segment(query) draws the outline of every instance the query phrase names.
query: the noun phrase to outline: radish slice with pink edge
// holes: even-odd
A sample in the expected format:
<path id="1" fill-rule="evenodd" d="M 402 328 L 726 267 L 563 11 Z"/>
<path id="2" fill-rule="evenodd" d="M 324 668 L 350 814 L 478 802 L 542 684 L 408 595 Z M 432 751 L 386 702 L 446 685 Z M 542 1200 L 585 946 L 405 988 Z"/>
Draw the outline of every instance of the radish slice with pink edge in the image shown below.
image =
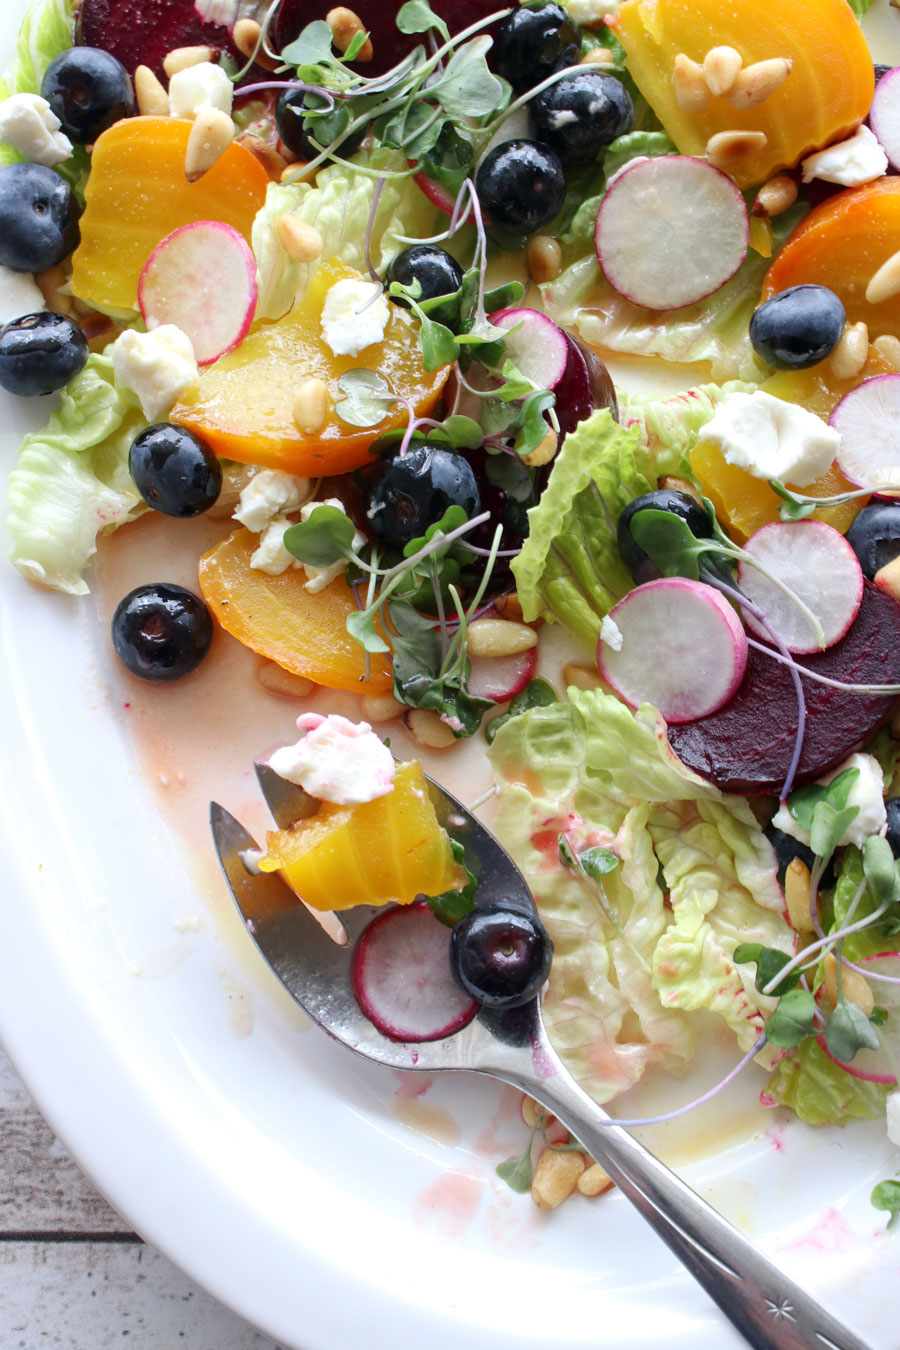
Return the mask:
<path id="1" fill-rule="evenodd" d="M 744 676 L 748 652 L 747 637 L 736 613 L 720 593 L 704 583 L 678 577 L 656 579 L 634 589 L 610 611 L 609 617 L 619 634 L 604 621 L 606 632 L 598 643 L 597 661 L 601 675 L 632 708 L 646 702 L 654 705 L 667 723 L 688 723 L 714 712 L 731 698 Z"/>
<path id="2" fill-rule="evenodd" d="M 663 156 L 639 161 L 621 171 L 609 186 L 598 211 L 595 232 L 595 246 L 600 265 L 612 286 L 627 299 L 644 308 L 667 311 L 697 302 L 721 288 L 741 266 L 749 245 L 749 219 L 745 201 L 733 180 L 704 160 L 682 156 Z"/>
<path id="3" fill-rule="evenodd" d="M 852 1076 L 870 1082 L 892 1085 L 897 1083 L 896 1068 L 900 1061 L 900 952 L 893 951 L 866 956 L 853 963 L 866 974 L 877 1005 L 884 1007 L 888 1013 L 887 1023 L 878 1030 L 886 1046 L 877 1050 L 866 1048 L 859 1049 L 850 1062 L 838 1061 L 828 1048 L 824 1035 L 817 1037 L 817 1042 L 827 1057 Z M 821 1003 L 824 996 L 824 987 L 820 986 L 816 999 Z"/>
<path id="4" fill-rule="evenodd" d="M 498 703 L 507 701 L 522 691 L 533 676 L 537 665 L 537 648 L 532 648 L 508 656 L 486 657 L 470 657 L 470 672 L 467 682 L 467 689 L 472 696 L 491 700 Z"/>
<path id="5" fill-rule="evenodd" d="M 763 613 L 790 652 L 807 655 L 823 649 L 813 624 L 796 602 L 758 568 L 762 568 L 786 586 L 806 605 L 822 626 L 825 648 L 833 645 L 847 633 L 859 610 L 863 595 L 863 574 L 857 557 L 847 540 L 834 528 L 820 521 L 770 523 L 756 531 L 743 547 L 760 567 L 741 561 L 739 565 L 739 588 Z M 768 641 L 771 634 L 749 614 L 745 615 L 749 629 Z"/>
<path id="6" fill-rule="evenodd" d="M 894 68 L 883 75 L 877 83 L 868 118 L 871 129 L 885 152 L 892 167 L 896 169 L 900 167 L 900 68 Z"/>
<path id="7" fill-rule="evenodd" d="M 497 310 L 489 316 L 490 322 L 498 327 L 513 330 L 505 340 L 506 357 L 513 361 L 518 370 L 538 388 L 552 391 L 560 384 L 565 374 L 569 356 L 569 347 L 564 332 L 542 313 L 528 308 Z"/>
<path id="8" fill-rule="evenodd" d="M 845 395 L 833 410 L 828 423 L 840 433 L 841 441 L 834 463 L 850 482 L 861 487 L 884 487 L 892 484 L 900 490 L 900 373 L 890 373 L 870 378 Z"/>
<path id="9" fill-rule="evenodd" d="M 387 909 L 369 924 L 355 945 L 352 962 L 352 985 L 361 1010 L 380 1032 L 394 1041 L 425 1042 L 449 1036 L 464 1027 L 478 1011 L 478 1005 L 452 979 L 449 955 L 450 929 L 438 921 L 423 900 Z"/>
<path id="10" fill-rule="evenodd" d="M 138 303 L 148 331 L 165 324 L 174 324 L 189 336 L 199 365 L 207 365 L 238 345 L 250 329 L 257 303 L 256 261 L 247 242 L 234 227 L 218 221 L 198 221 L 179 227 L 161 241 L 148 258 L 139 278 Z"/>

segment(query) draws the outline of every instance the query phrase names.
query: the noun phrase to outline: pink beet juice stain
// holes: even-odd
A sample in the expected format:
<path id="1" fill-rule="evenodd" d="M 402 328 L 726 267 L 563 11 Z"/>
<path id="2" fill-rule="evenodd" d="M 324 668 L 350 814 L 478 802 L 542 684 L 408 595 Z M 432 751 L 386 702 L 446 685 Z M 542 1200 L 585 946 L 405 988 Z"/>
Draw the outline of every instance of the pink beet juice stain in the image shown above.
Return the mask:
<path id="1" fill-rule="evenodd" d="M 477 1216 L 482 1202 L 485 1186 L 484 1180 L 470 1172 L 459 1169 L 453 1169 L 443 1174 L 419 1194 L 414 1204 L 414 1220 L 417 1226 L 430 1228 L 442 1238 L 457 1239 L 469 1228 Z"/>

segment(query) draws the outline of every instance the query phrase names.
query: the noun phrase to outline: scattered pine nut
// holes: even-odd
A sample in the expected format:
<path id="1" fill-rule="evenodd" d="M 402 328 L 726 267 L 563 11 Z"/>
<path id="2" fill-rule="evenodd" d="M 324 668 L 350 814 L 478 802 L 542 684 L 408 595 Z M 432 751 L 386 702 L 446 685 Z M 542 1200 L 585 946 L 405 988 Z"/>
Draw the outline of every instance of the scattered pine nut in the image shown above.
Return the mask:
<path id="1" fill-rule="evenodd" d="M 383 694 L 367 694 L 362 697 L 361 708 L 363 718 L 366 722 L 377 724 L 391 721 L 402 715 L 406 709 L 404 705 L 399 702 L 389 693 Z"/>
<path id="2" fill-rule="evenodd" d="M 798 932 L 808 932 L 815 931 L 809 905 L 810 870 L 801 858 L 795 856 L 786 868 L 784 890 L 787 912 L 792 927 Z"/>
<path id="3" fill-rule="evenodd" d="M 868 303 L 875 304 L 894 297 L 900 292 L 900 249 L 881 265 L 873 275 L 867 286 L 865 298 Z"/>
<path id="4" fill-rule="evenodd" d="M 659 488 L 666 490 L 677 491 L 689 496 L 700 504 L 701 496 L 697 488 L 690 481 L 674 475 L 662 475 L 659 480 Z"/>
<path id="5" fill-rule="evenodd" d="M 896 371 L 900 371 L 900 339 L 891 334 L 885 334 L 876 338 L 872 345 L 878 352 Z"/>
<path id="6" fill-rule="evenodd" d="M 717 97 L 723 97 L 729 93 L 742 69 L 743 59 L 737 50 L 729 46 L 718 46 L 709 50 L 704 59 L 702 68 L 705 81 L 710 93 Z"/>
<path id="7" fill-rule="evenodd" d="M 841 337 L 830 355 L 829 364 L 834 375 L 840 380 L 851 380 L 861 372 L 868 358 L 869 342 L 867 325 L 862 321 L 852 324 L 846 324 Z"/>
<path id="8" fill-rule="evenodd" d="M 536 646 L 538 639 L 534 629 L 525 624 L 498 618 L 485 617 L 472 621 L 467 628 L 467 650 L 470 657 L 504 657 L 520 653 Z"/>
<path id="9" fill-rule="evenodd" d="M 530 277 L 538 285 L 554 280 L 561 270 L 562 250 L 558 240 L 548 235 L 539 234 L 531 236 L 526 246 L 526 261 Z"/>
<path id="10" fill-rule="evenodd" d="M 520 622 L 525 622 L 521 603 L 516 592 L 512 592 L 496 597 L 493 603 L 495 611 L 505 619 Z"/>
<path id="11" fill-rule="evenodd" d="M 299 699 L 306 698 L 313 694 L 317 687 L 313 682 L 286 669 L 273 661 L 265 661 L 257 671 L 257 682 L 270 693 L 282 697 Z"/>
<path id="12" fill-rule="evenodd" d="M 196 182 L 221 158 L 233 139 L 235 131 L 234 123 L 228 114 L 216 108 L 202 108 L 192 123 L 185 156 L 185 173 L 189 182 Z"/>
<path id="13" fill-rule="evenodd" d="M 842 970 L 842 987 L 845 997 L 851 1002 L 857 1005 L 868 1016 L 874 1008 L 874 996 L 868 981 L 856 971 L 849 969 L 845 966 Z M 829 951 L 824 958 L 824 984 L 826 996 L 833 1009 L 837 1003 L 837 989 L 836 958 L 833 951 Z"/>
<path id="14" fill-rule="evenodd" d="M 316 177 L 316 170 L 309 174 L 305 172 L 305 165 L 299 162 L 287 163 L 280 177 L 280 182 L 297 183 L 310 182 L 314 182 Z"/>
<path id="15" fill-rule="evenodd" d="M 206 45 L 178 47 L 169 52 L 163 60 L 163 66 L 165 73 L 170 79 L 177 72 L 203 63 L 215 60 L 218 55 L 218 50 Z"/>
<path id="16" fill-rule="evenodd" d="M 880 589 L 900 602 L 900 557 L 894 559 L 876 572 L 873 583 Z"/>
<path id="17" fill-rule="evenodd" d="M 541 467 L 551 462 L 555 456 L 558 448 L 559 439 L 557 433 L 550 428 L 543 439 L 535 449 L 522 456 L 522 462 L 529 467 Z"/>
<path id="18" fill-rule="evenodd" d="M 579 1178 L 585 1170 L 585 1156 L 577 1151 L 558 1151 L 548 1148 L 542 1152 L 536 1166 L 531 1188 L 531 1195 L 535 1204 L 542 1210 L 551 1210 L 556 1208 L 575 1191 Z"/>
<path id="19" fill-rule="evenodd" d="M 251 153 L 261 165 L 271 180 L 278 181 L 287 166 L 287 160 L 274 148 L 250 131 L 243 131 L 237 135 L 236 141 Z"/>
<path id="20" fill-rule="evenodd" d="M 761 186 L 751 207 L 751 215 L 770 219 L 780 214 L 793 205 L 798 196 L 798 184 L 787 175 L 777 175 Z"/>
<path id="21" fill-rule="evenodd" d="M 792 69 L 792 60 L 785 58 L 773 58 L 754 63 L 740 71 L 726 95 L 727 101 L 736 111 L 745 111 L 761 105 L 785 83 Z"/>
<path id="22" fill-rule="evenodd" d="M 573 686 L 581 690 L 587 690 L 600 689 L 608 693 L 609 688 L 599 673 L 598 668 L 569 663 L 562 668 L 562 680 L 565 687 Z"/>
<path id="23" fill-rule="evenodd" d="M 436 750 L 445 749 L 456 743 L 456 738 L 451 728 L 444 722 L 435 710 L 413 708 L 406 713 L 405 720 L 412 737 L 423 747 Z"/>
<path id="24" fill-rule="evenodd" d="M 534 1126 L 538 1117 L 545 1114 L 544 1109 L 534 1098 L 529 1095 L 525 1094 L 522 1100 L 520 1111 L 524 1123 L 529 1129 Z"/>
<path id="25" fill-rule="evenodd" d="M 140 65 L 135 69 L 133 79 L 136 102 L 140 114 L 146 116 L 168 116 L 170 112 L 168 93 L 153 71 L 145 65 Z"/>
<path id="26" fill-rule="evenodd" d="M 767 137 L 763 131 L 728 130 L 713 135 L 707 143 L 706 152 L 709 161 L 714 167 L 725 169 L 735 166 L 743 160 L 762 150 L 767 143 Z"/>
<path id="27" fill-rule="evenodd" d="M 366 31 L 365 26 L 357 14 L 347 7 L 339 6 L 329 11 L 326 16 L 326 21 L 332 31 L 334 45 L 342 52 L 346 52 L 357 33 Z M 371 62 L 374 53 L 371 40 L 367 38 L 363 46 L 353 60 L 363 63 Z"/>
<path id="28" fill-rule="evenodd" d="M 589 1197 L 594 1197 L 613 1187 L 613 1181 L 599 1164 L 593 1163 L 580 1175 L 576 1183 L 578 1192 Z"/>
<path id="29" fill-rule="evenodd" d="M 262 29 L 260 24 L 253 19 L 243 18 L 235 23 L 232 34 L 235 45 L 240 53 L 248 59 L 252 57 L 256 64 L 268 70 L 277 70 L 281 62 L 269 54 L 260 40 Z"/>
<path id="30" fill-rule="evenodd" d="M 601 46 L 591 48 L 582 55 L 578 63 L 580 65 L 614 65 L 615 61 L 614 56 L 611 50 Z"/>
<path id="31" fill-rule="evenodd" d="M 704 75 L 703 67 L 683 53 L 679 53 L 675 58 L 673 78 L 674 95 L 680 110 L 687 115 L 699 114 L 706 110 L 712 97 Z"/>
<path id="32" fill-rule="evenodd" d="M 311 225 L 288 212 L 279 217 L 276 224 L 276 233 L 279 241 L 291 259 L 296 262 L 305 263 L 313 261 L 321 255 L 323 247 L 322 235 Z"/>
<path id="33" fill-rule="evenodd" d="M 298 429 L 305 435 L 313 436 L 321 432 L 326 424 L 332 407 L 332 400 L 327 384 L 322 379 L 313 377 L 306 380 L 301 383 L 295 396 L 293 407 L 293 420 Z"/>

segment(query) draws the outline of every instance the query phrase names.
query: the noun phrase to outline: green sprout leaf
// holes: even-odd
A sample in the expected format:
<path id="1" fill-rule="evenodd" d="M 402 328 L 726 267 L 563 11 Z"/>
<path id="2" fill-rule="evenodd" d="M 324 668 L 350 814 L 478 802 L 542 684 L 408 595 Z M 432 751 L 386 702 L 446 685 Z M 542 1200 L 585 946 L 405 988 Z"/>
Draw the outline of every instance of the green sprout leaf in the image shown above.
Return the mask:
<path id="1" fill-rule="evenodd" d="M 815 854 L 827 862 L 848 827 L 859 813 L 859 807 L 846 807 L 841 810 L 834 810 L 827 801 L 819 801 L 815 808 L 810 829 L 810 846 Z"/>
<path id="2" fill-rule="evenodd" d="M 766 1023 L 766 1034 L 770 1043 L 780 1048 L 794 1048 L 813 1033 L 815 1020 L 816 1006 L 813 995 L 805 989 L 796 988 L 791 990 L 781 998 L 777 1007 Z"/>
<path id="3" fill-rule="evenodd" d="M 343 373 L 337 384 L 346 397 L 335 405 L 335 414 L 350 425 L 365 427 L 375 426 L 387 416 L 390 405 L 396 401 L 388 383 L 380 373 L 364 368 L 355 368 Z"/>
<path id="4" fill-rule="evenodd" d="M 395 23 L 400 32 L 409 35 L 424 33 L 432 29 L 437 30 L 446 42 L 450 35 L 446 23 L 432 10 L 428 0 L 406 0 L 397 13 Z"/>
<path id="5" fill-rule="evenodd" d="M 468 517 L 464 508 L 456 503 L 446 509 L 440 520 L 431 524 L 426 531 L 425 535 L 409 541 L 405 546 L 403 552 L 404 557 L 410 558 L 419 552 L 439 534 L 449 534 L 467 521 Z"/>
<path id="6" fill-rule="evenodd" d="M 600 881 L 602 877 L 614 871 L 619 864 L 620 860 L 618 856 L 610 850 L 599 847 L 590 847 L 578 855 L 580 863 L 587 875 L 596 881 Z"/>
<path id="7" fill-rule="evenodd" d="M 896 898 L 899 889 L 896 864 L 891 847 L 886 838 L 874 834 L 865 840 L 862 850 L 863 871 L 869 888 L 879 900 L 891 900 Z"/>
<path id="8" fill-rule="evenodd" d="M 332 48 L 333 34 L 329 25 L 324 20 L 317 20 L 307 25 L 293 42 L 287 45 L 281 52 L 282 61 L 290 65 L 301 66 L 333 63 L 334 59 Z"/>
<path id="9" fill-rule="evenodd" d="M 389 646 L 378 633 L 375 626 L 375 614 L 370 610 L 352 611 L 346 618 L 346 630 L 355 640 L 361 644 L 366 652 L 374 654 L 386 653 L 391 650 Z"/>
<path id="10" fill-rule="evenodd" d="M 482 117 L 502 109 L 509 100 L 509 86 L 490 71 L 487 64 L 486 55 L 492 44 L 491 38 L 482 34 L 465 43 L 454 51 L 440 80 L 427 88 L 428 98 L 437 100 L 448 115 L 454 118 Z"/>
<path id="11" fill-rule="evenodd" d="M 525 399 L 521 406 L 513 446 L 516 453 L 523 456 L 529 454 L 539 446 L 546 436 L 549 429 L 544 414 L 555 405 L 555 394 L 544 390 L 536 390 Z"/>
<path id="12" fill-rule="evenodd" d="M 735 950 L 733 959 L 737 964 L 752 963 L 757 964 L 756 988 L 761 993 L 766 993 L 777 997 L 784 995 L 799 984 L 801 973 L 797 968 L 772 988 L 768 987 L 792 958 L 781 950 L 764 946 L 760 944 L 740 944 Z"/>
<path id="13" fill-rule="evenodd" d="M 828 1051 L 841 1063 L 849 1063 L 859 1050 L 865 1048 L 880 1049 L 880 1042 L 878 1034 L 866 1015 L 858 1005 L 849 1001 L 842 995 L 829 1017 L 825 1035 Z"/>
<path id="14" fill-rule="evenodd" d="M 452 927 L 475 908 L 474 895 L 477 885 L 477 878 L 468 865 L 464 845 L 458 840 L 451 838 L 450 845 L 454 860 L 464 870 L 465 880 L 459 889 L 451 890 L 436 896 L 426 897 L 429 907 L 436 918 L 448 927 Z"/>
<path id="15" fill-rule="evenodd" d="M 446 419 L 442 425 L 452 445 L 458 449 L 479 449 L 483 442 L 483 432 L 480 424 L 474 419 L 457 413 Z"/>
<path id="16" fill-rule="evenodd" d="M 531 1155 L 531 1140 L 529 1146 L 520 1156 L 508 1159 L 496 1166 L 496 1173 L 513 1191 L 523 1194 L 529 1191 L 534 1177 L 534 1168 Z"/>
<path id="17" fill-rule="evenodd" d="M 501 726 L 514 717 L 535 707 L 549 706 L 557 702 L 556 690 L 545 679 L 537 678 L 529 681 L 523 690 L 512 699 L 506 712 L 490 721 L 485 728 L 485 734 L 488 745 L 492 744 L 495 737 Z"/>
<path id="18" fill-rule="evenodd" d="M 284 545 L 294 558 L 315 567 L 327 567 L 339 561 L 353 556 L 352 544 L 355 531 L 353 523 L 344 512 L 337 508 L 323 503 L 312 511 L 307 521 L 293 525 L 284 533 Z"/>
<path id="19" fill-rule="evenodd" d="M 888 1212 L 890 1216 L 887 1226 L 888 1229 L 892 1228 L 900 1215 L 900 1182 L 893 1180 L 886 1180 L 877 1184 L 871 1193 L 870 1202 L 874 1208 Z"/>
<path id="20" fill-rule="evenodd" d="M 694 580 L 699 580 L 699 557 L 708 551 L 708 541 L 697 539 L 685 521 L 673 513 L 650 509 L 645 509 L 635 513 L 629 523 L 630 531 L 635 542 L 649 556 L 659 569 L 663 576 L 672 577 L 679 576 Z"/>
<path id="21" fill-rule="evenodd" d="M 815 808 L 821 801 L 827 804 L 836 812 L 846 807 L 850 792 L 859 777 L 859 769 L 848 769 L 835 777 L 827 784 L 812 784 L 795 790 L 788 798 L 788 808 L 790 813 L 801 827 L 807 831 L 811 830 Z"/>

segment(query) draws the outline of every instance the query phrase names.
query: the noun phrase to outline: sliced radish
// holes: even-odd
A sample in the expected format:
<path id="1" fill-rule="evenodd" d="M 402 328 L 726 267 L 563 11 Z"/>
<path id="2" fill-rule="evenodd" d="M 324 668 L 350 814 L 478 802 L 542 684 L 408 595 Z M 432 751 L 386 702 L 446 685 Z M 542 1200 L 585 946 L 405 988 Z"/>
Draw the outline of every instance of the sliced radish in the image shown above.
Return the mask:
<path id="1" fill-rule="evenodd" d="M 702 583 L 678 577 L 654 580 L 634 589 L 609 612 L 619 636 L 606 620 L 598 648 L 598 664 L 601 675 L 632 708 L 644 702 L 652 703 L 668 723 L 683 723 L 702 718 L 727 703 L 740 684 L 746 666 L 748 651 L 746 635 L 737 614 L 718 591 Z"/>
<path id="2" fill-rule="evenodd" d="M 450 929 L 437 920 L 423 900 L 410 905 L 388 908 L 368 925 L 356 945 L 353 956 L 352 980 L 359 1007 L 381 1033 L 395 1041 L 422 1042 L 449 1036 L 470 1022 L 479 1005 L 460 989 L 452 977 L 449 958 Z"/>
<path id="3" fill-rule="evenodd" d="M 468 692 L 474 696 L 498 702 L 505 702 L 521 692 L 533 677 L 537 663 L 536 647 L 507 656 L 470 658 L 471 668 L 467 683 Z"/>
<path id="4" fill-rule="evenodd" d="M 858 486 L 873 486 L 900 485 L 900 374 L 892 373 L 869 378 L 843 397 L 831 413 L 829 424 L 841 434 L 841 444 L 834 462 L 849 481 Z"/>
<path id="5" fill-rule="evenodd" d="M 824 1035 L 816 1038 L 820 1047 L 831 1061 L 839 1064 L 851 1076 L 867 1081 L 891 1085 L 897 1082 L 895 1062 L 900 1062 L 900 952 L 887 952 L 864 957 L 854 963 L 861 968 L 869 979 L 876 1004 L 888 1010 L 888 1020 L 879 1032 L 888 1047 L 876 1050 L 865 1048 L 860 1049 L 849 1062 L 837 1061 L 828 1049 Z M 824 994 L 824 987 L 820 987 L 817 996 L 820 1002 Z"/>
<path id="6" fill-rule="evenodd" d="M 869 114 L 870 126 L 893 168 L 900 168 L 900 68 L 894 68 L 882 76 L 876 86 Z"/>
<path id="7" fill-rule="evenodd" d="M 515 329 L 506 340 L 506 353 L 521 373 L 538 388 L 554 390 L 564 378 L 569 357 L 569 347 L 564 332 L 545 315 L 532 309 L 522 308 L 496 311 L 489 316 L 492 324 L 505 329 Z"/>
<path id="8" fill-rule="evenodd" d="M 455 205 L 455 200 L 438 180 L 429 177 L 423 172 L 414 174 L 414 180 L 427 199 L 439 210 L 448 216 L 452 216 Z"/>
<path id="9" fill-rule="evenodd" d="M 740 267 L 749 246 L 749 219 L 744 199 L 733 180 L 704 160 L 682 156 L 661 156 L 636 162 L 622 171 L 608 188 L 598 212 L 595 233 L 596 254 L 606 276 L 616 291 L 643 308 L 666 311 L 695 303 L 721 288 Z"/>
<path id="10" fill-rule="evenodd" d="M 811 610 L 823 628 L 825 648 L 833 645 L 847 633 L 859 610 L 863 594 L 863 573 L 852 547 L 838 531 L 823 522 L 808 520 L 797 522 L 777 522 L 762 527 L 752 535 L 743 548 L 764 570 L 791 590 Z M 742 561 L 739 566 L 739 584 L 742 591 L 763 613 L 792 653 L 807 654 L 823 649 L 814 627 L 799 606 L 757 567 Z M 770 636 L 766 628 L 747 614 L 747 625 L 763 639 Z"/>
<path id="11" fill-rule="evenodd" d="M 257 299 L 256 264 L 252 251 L 242 235 L 233 227 L 218 221 L 192 222 L 173 231 L 154 249 L 143 268 L 138 287 L 138 304 L 148 329 L 175 323 L 191 340 L 198 363 L 205 366 L 236 346 L 248 332 L 254 317 Z"/>

